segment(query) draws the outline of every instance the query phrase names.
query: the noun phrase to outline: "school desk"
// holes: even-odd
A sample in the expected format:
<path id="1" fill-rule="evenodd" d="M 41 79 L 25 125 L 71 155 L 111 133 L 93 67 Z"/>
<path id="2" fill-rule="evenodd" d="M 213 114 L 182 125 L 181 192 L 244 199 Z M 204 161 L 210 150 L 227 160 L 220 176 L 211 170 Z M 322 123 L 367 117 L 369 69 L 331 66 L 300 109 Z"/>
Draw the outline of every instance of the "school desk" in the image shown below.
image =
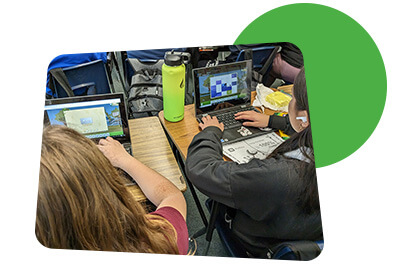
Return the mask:
<path id="1" fill-rule="evenodd" d="M 131 137 L 132 155 L 141 162 L 165 177 L 173 183 L 177 188 L 183 192 L 186 191 L 187 187 L 184 179 L 170 146 L 167 138 L 158 118 L 156 117 L 144 117 L 146 118 L 130 119 L 129 122 L 129 128 Z M 132 193 L 136 200 L 145 202 L 146 198 L 138 185 L 133 185 L 128 187 L 128 190 Z"/>

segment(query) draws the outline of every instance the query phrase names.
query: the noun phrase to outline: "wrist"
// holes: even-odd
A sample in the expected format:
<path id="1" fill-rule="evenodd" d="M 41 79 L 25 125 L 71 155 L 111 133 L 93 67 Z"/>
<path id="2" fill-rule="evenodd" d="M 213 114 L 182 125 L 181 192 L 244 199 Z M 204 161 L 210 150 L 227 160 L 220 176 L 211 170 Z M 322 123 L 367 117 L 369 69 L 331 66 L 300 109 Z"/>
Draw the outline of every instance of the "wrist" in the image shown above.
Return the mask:
<path id="1" fill-rule="evenodd" d="M 270 115 L 266 115 L 265 124 L 264 122 L 264 127 L 269 127 L 270 117 Z"/>
<path id="2" fill-rule="evenodd" d="M 208 126 L 203 129 L 203 130 L 207 129 L 208 131 L 221 132 L 222 134 L 223 130 L 221 129 L 222 128 L 216 125 L 208 125 Z"/>
<path id="3" fill-rule="evenodd" d="M 120 158 L 120 160 L 118 162 L 117 168 L 118 167 L 123 170 L 126 171 L 127 171 L 127 168 L 134 163 L 134 157 L 133 157 L 128 154 L 127 154 Z"/>

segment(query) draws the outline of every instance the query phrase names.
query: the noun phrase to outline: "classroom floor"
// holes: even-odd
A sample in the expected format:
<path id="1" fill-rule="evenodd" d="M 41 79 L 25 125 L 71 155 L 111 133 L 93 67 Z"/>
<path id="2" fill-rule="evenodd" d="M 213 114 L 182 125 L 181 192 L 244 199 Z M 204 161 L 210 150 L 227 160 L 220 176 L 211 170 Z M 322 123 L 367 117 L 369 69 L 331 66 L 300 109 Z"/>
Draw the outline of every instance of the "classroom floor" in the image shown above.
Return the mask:
<path id="1" fill-rule="evenodd" d="M 203 223 L 192 195 L 189 188 L 183 193 L 187 203 L 187 221 L 189 236 L 191 236 L 198 231 L 204 227 Z M 229 256 L 221 242 L 218 234 L 215 229 L 207 256 L 229 257 Z M 195 256 L 204 256 L 205 250 L 207 245 L 207 241 L 205 239 L 205 234 L 196 238 L 197 248 Z M 197 194 L 202 205 L 204 211 L 206 215 L 207 219 L 209 219 L 209 213 L 206 208 L 204 204 L 208 197 L 206 196 L 196 189 Z"/>

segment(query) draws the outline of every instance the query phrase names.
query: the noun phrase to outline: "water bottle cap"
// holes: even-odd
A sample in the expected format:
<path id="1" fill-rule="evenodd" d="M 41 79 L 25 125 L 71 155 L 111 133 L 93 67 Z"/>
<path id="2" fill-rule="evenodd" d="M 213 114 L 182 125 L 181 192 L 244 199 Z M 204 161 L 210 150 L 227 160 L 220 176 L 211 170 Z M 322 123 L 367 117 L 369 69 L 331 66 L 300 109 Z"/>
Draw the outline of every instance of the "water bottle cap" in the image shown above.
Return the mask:
<path id="1" fill-rule="evenodd" d="M 169 66 L 178 66 L 182 64 L 182 57 L 179 55 L 177 55 L 172 53 L 170 54 L 165 54 L 164 59 L 165 64 Z"/>

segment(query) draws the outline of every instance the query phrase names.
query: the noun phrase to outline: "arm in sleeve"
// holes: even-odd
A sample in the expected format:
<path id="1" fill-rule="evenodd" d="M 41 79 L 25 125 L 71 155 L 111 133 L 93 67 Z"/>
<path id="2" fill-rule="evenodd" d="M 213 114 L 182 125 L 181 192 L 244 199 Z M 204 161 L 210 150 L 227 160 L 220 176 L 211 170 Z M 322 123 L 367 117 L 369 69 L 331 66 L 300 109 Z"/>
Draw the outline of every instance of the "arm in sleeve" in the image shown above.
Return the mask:
<path id="1" fill-rule="evenodd" d="M 294 133 L 295 132 L 290 123 L 289 116 L 290 115 L 287 115 L 283 117 L 275 115 L 271 115 L 269 119 L 268 127 L 271 128 L 281 130 L 287 134 L 290 135 Z"/>
<path id="2" fill-rule="evenodd" d="M 188 149 L 188 154 L 186 162 L 186 172 L 189 179 L 202 193 L 219 202 L 232 208 L 238 209 L 244 212 L 254 219 L 261 220 L 273 214 L 276 207 L 288 191 L 288 179 L 292 177 L 291 169 L 293 169 L 287 159 L 279 160 L 273 158 L 262 160 L 254 159 L 246 164 L 240 164 L 230 161 L 224 161 L 222 155 L 222 145 L 220 141 L 223 133 L 216 127 L 208 127 L 194 137 L 194 138 Z"/>
<path id="3" fill-rule="evenodd" d="M 222 132 L 219 128 L 211 126 L 206 128 L 194 137 L 188 149 L 188 153 L 185 165 L 187 176 L 192 183 L 203 193 L 211 198 L 228 206 L 234 208 L 236 207 L 232 196 L 231 181 L 231 165 L 236 163 L 224 161 L 222 155 L 222 145 L 220 140 L 222 136 Z"/>
<path id="4" fill-rule="evenodd" d="M 172 207 L 166 206 L 168 207 L 164 207 L 157 209 L 155 212 L 149 213 L 154 215 L 158 215 L 164 218 L 169 221 L 174 228 L 176 232 L 177 236 L 177 244 L 179 252 L 179 254 L 184 255 L 186 255 L 188 250 L 188 237 L 189 239 L 187 225 L 184 218 L 180 212 L 176 209 Z"/>

